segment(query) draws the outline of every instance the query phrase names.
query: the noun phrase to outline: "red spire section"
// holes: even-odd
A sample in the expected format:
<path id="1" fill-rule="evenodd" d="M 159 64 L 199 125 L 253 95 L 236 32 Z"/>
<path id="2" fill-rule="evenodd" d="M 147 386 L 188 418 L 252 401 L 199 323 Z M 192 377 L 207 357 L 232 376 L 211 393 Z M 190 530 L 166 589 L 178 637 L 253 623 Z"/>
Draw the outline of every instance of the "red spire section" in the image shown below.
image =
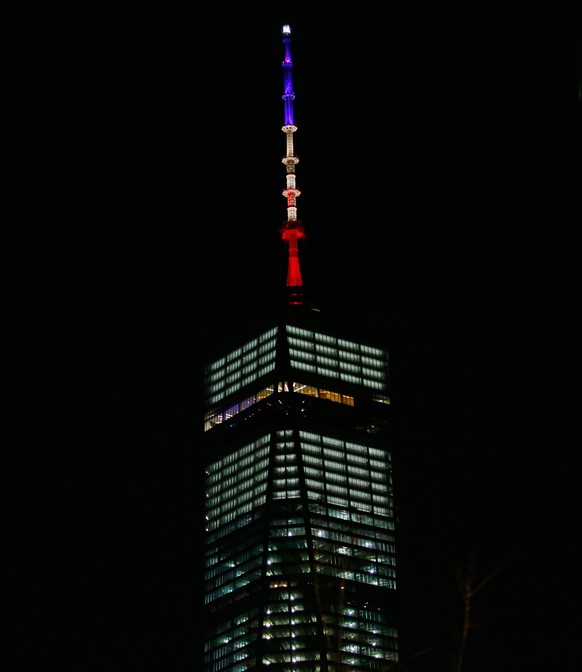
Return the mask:
<path id="1" fill-rule="evenodd" d="M 300 266 L 298 241 L 305 237 L 303 225 L 297 218 L 297 208 L 296 201 L 301 192 L 296 187 L 296 180 L 295 167 L 300 160 L 294 155 L 293 135 L 297 128 L 294 124 L 293 102 L 294 97 L 292 82 L 292 63 L 290 47 L 290 27 L 286 25 L 283 28 L 283 42 L 285 46 L 285 56 L 283 61 L 284 87 L 283 101 L 284 99 L 285 120 L 282 129 L 286 136 L 286 154 L 282 161 L 286 168 L 286 187 L 282 192 L 287 201 L 287 220 L 280 228 L 281 239 L 288 245 L 288 258 L 287 287 L 292 289 L 289 293 L 289 303 L 293 305 L 302 305 L 303 301 L 301 288 L 303 284 Z"/>

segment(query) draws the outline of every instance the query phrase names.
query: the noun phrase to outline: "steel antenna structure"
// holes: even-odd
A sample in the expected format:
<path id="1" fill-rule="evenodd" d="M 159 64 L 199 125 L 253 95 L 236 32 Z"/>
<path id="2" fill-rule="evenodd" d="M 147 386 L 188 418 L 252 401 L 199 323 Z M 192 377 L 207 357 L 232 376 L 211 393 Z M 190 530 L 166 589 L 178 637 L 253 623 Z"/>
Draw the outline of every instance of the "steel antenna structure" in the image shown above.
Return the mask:
<path id="1" fill-rule="evenodd" d="M 301 192 L 296 187 L 296 166 L 300 160 L 294 154 L 293 136 L 297 129 L 294 120 L 294 112 L 293 103 L 295 96 L 293 89 L 290 26 L 285 24 L 282 29 L 284 49 L 284 59 L 282 63 L 284 84 L 284 92 L 282 98 L 284 102 L 284 124 L 281 128 L 286 137 L 286 153 L 282 161 L 286 168 L 286 186 L 282 193 L 287 201 L 287 219 L 280 228 L 281 238 L 288 246 L 288 264 L 286 285 L 288 289 L 288 302 L 292 305 L 303 305 L 303 283 L 299 259 L 299 248 L 298 241 L 305 237 L 304 227 L 297 215 L 297 199 Z"/>

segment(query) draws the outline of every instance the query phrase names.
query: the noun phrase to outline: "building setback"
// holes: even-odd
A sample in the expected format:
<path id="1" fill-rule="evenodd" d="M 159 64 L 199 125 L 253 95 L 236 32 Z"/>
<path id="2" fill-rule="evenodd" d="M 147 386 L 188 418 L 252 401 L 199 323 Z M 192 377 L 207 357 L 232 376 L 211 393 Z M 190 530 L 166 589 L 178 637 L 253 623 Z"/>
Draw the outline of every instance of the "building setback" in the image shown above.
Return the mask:
<path id="1" fill-rule="evenodd" d="M 313 307 L 304 292 L 298 247 L 305 234 L 297 213 L 296 159 L 294 151 L 293 85 L 289 26 L 283 26 L 284 120 L 287 217 L 279 232 L 289 251 L 285 296 L 280 306 L 266 307 L 267 315 L 251 317 L 230 349 L 205 367 L 204 414 L 205 517 L 204 558 L 204 672 L 259 670 L 322 672 L 388 670 L 398 661 L 394 497 L 389 432 L 388 352 L 355 332 L 347 315 L 337 319 Z"/>

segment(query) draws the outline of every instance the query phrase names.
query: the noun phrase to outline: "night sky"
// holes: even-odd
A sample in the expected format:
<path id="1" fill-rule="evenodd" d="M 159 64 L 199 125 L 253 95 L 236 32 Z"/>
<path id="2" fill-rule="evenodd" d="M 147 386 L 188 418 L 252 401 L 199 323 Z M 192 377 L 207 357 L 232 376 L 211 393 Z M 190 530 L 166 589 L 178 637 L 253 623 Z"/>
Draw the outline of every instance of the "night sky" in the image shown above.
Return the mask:
<path id="1" fill-rule="evenodd" d="M 473 620 L 463 672 L 578 669 L 582 657 L 579 500 L 580 380 L 578 365 L 580 294 L 580 15 L 516 2 L 516 8 L 397 7 L 383 3 L 280 3 L 262 10 L 217 3 L 202 16 L 192 4 L 142 3 L 134 7 L 87 3 L 69 11 L 24 7 L 13 11 L 2 98 L 9 117 L 2 130 L 5 175 L 1 230 L 5 388 L 3 453 L 5 614 L 9 645 L 0 655 L 5 672 L 58 669 L 64 672 L 183 672 L 200 669 L 202 365 L 229 343 L 238 325 L 267 310 L 286 278 L 286 250 L 277 232 L 285 217 L 281 25 L 291 24 L 299 210 L 307 235 L 300 253 L 306 286 L 325 309 L 374 328 L 390 353 L 396 494 L 400 520 L 398 560 L 403 670 L 414 672 L 450 670 L 462 605 L 456 581 L 473 567 Z"/>

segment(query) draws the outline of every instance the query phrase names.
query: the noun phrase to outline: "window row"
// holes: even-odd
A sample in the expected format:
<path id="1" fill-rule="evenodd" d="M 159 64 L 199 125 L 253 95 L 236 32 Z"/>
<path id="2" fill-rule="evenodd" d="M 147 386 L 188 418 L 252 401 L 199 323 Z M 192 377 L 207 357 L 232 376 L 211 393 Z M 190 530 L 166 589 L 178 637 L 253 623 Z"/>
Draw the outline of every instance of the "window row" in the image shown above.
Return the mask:
<path id="1" fill-rule="evenodd" d="M 221 473 L 214 473 L 207 478 L 206 497 L 210 499 L 218 494 L 222 494 L 240 488 L 242 483 L 248 488 L 252 483 L 256 486 L 259 482 L 267 479 L 268 469 L 268 460 L 265 456 L 262 460 L 258 454 L 256 463 L 249 467 L 240 469 L 238 472 L 232 468 L 227 468 Z"/>
<path id="2" fill-rule="evenodd" d="M 220 385 L 219 390 L 208 399 L 208 404 L 214 404 L 236 392 L 243 387 L 250 384 L 254 381 L 266 375 L 275 369 L 275 362 L 273 361 L 258 369 L 252 374 L 239 379 L 231 385 L 227 386 Z"/>
<path id="3" fill-rule="evenodd" d="M 239 413 L 249 408 L 255 404 L 273 394 L 275 390 L 278 392 L 293 392 L 328 400 L 350 406 L 354 406 L 354 396 L 343 394 L 338 392 L 301 383 L 292 383 L 290 387 L 288 383 L 278 382 L 276 388 L 270 387 L 265 388 L 239 402 L 237 402 L 225 409 L 219 409 L 215 408 L 207 412 L 205 416 L 204 431 L 208 431 L 215 426 L 227 421 Z M 215 394 L 209 401 L 209 404 L 215 404 L 225 397 L 226 393 Z"/>
<path id="4" fill-rule="evenodd" d="M 264 505 L 266 501 L 266 486 L 260 488 L 249 490 L 236 498 L 229 499 L 219 505 L 208 507 L 206 511 L 206 521 L 209 529 L 213 529 L 253 509 Z"/>
<path id="5" fill-rule="evenodd" d="M 323 353 L 318 349 L 311 351 L 294 348 L 290 348 L 289 353 L 291 360 L 295 360 L 316 365 L 330 368 L 334 370 L 341 370 L 359 374 L 365 378 L 387 380 L 387 372 L 383 362 L 380 360 L 375 361 L 368 359 L 365 365 L 359 357 L 354 356 L 344 359 L 336 352 L 331 351 Z"/>
<path id="6" fill-rule="evenodd" d="M 267 434 L 262 436 L 230 453 L 209 465 L 206 470 L 209 482 L 222 478 L 224 473 L 233 466 L 238 469 L 249 464 L 254 464 L 256 460 L 268 454 L 268 450 L 271 437 Z"/>
<path id="7" fill-rule="evenodd" d="M 337 379 L 351 384 L 364 386 L 373 389 L 381 390 L 385 388 L 386 384 L 368 377 L 364 377 L 361 375 L 350 374 L 343 371 L 313 364 L 306 363 L 297 359 L 291 359 L 291 366 L 296 369 L 328 378 Z"/>
<path id="8" fill-rule="evenodd" d="M 219 547 L 215 547 L 206 553 L 205 562 L 206 569 L 219 564 L 225 567 L 234 567 L 249 560 L 262 555 L 263 547 L 260 541 L 263 535 L 254 535 L 254 538 L 245 540 L 249 545 L 245 548 L 241 550 L 239 546 L 236 547 L 234 553 L 231 552 L 232 548 Z"/>
<path id="9" fill-rule="evenodd" d="M 343 351 L 352 352 L 357 352 L 371 357 L 382 358 L 387 358 L 387 354 L 384 350 L 344 339 L 316 332 L 291 325 L 286 325 L 286 332 L 291 336 L 299 337 L 307 343 L 324 344 Z"/>
<path id="10" fill-rule="evenodd" d="M 275 342 L 275 338 L 278 330 L 276 327 L 255 338 L 248 342 L 244 345 L 234 350 L 207 366 L 207 374 L 222 369 L 229 362 L 230 362 L 255 351 L 263 351 L 272 347 Z"/>
<path id="11" fill-rule="evenodd" d="M 220 368 L 216 368 L 211 372 L 207 371 L 206 384 L 207 389 L 211 390 L 218 385 L 224 385 L 224 382 L 231 382 L 245 373 L 253 371 L 268 362 L 274 359 L 276 355 L 275 344 L 275 340 L 257 350 L 231 362 L 226 364 Z"/>

